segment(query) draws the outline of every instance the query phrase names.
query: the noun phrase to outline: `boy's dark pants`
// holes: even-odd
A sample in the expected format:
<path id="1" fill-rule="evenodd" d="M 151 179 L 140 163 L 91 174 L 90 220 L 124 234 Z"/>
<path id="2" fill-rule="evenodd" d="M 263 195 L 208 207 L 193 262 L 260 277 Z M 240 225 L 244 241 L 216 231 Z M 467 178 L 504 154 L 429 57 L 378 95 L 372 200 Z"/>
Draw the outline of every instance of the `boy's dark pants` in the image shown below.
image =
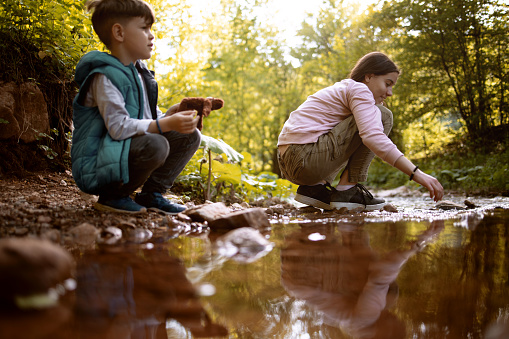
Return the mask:
<path id="1" fill-rule="evenodd" d="M 173 131 L 168 132 L 161 134 L 149 134 L 133 137 L 131 142 L 129 156 L 129 182 L 119 187 L 110 187 L 103 192 L 100 196 L 107 199 L 113 199 L 128 196 L 143 184 L 142 193 L 156 192 L 164 194 L 173 184 L 175 179 L 181 172 L 199 147 L 201 140 L 201 133 L 196 129 L 192 134 L 183 134 Z"/>

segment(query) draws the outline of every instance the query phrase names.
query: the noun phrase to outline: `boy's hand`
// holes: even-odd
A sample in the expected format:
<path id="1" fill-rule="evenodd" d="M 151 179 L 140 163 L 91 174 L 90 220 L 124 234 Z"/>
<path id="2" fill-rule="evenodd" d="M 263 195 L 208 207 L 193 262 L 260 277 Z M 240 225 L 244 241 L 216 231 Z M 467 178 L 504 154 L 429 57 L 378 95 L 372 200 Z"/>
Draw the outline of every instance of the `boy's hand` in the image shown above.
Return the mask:
<path id="1" fill-rule="evenodd" d="M 165 116 L 170 116 L 176 113 L 178 110 L 180 106 L 180 103 L 178 103 L 172 106 L 166 111 Z"/>
<path id="2" fill-rule="evenodd" d="M 185 111 L 174 113 L 171 115 L 164 118 L 164 122 L 168 130 L 173 130 L 183 134 L 188 134 L 193 133 L 197 126 L 199 118 L 196 114 L 197 112 L 194 110 L 188 110 L 190 111 Z"/>

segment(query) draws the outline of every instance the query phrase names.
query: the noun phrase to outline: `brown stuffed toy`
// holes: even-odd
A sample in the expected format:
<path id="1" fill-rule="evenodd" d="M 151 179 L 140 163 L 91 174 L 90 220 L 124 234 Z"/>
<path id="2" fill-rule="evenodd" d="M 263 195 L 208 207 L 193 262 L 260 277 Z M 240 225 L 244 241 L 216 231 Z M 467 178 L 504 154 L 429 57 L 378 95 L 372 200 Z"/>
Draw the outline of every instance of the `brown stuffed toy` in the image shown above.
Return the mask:
<path id="1" fill-rule="evenodd" d="M 182 100 L 179 107 L 177 111 L 178 112 L 189 110 L 195 110 L 198 112 L 199 120 L 197 126 L 197 128 L 201 131 L 203 127 L 203 118 L 208 116 L 212 110 L 216 110 L 220 109 L 224 106 L 224 102 L 222 99 L 209 97 L 208 98 L 194 97 L 189 97 Z"/>

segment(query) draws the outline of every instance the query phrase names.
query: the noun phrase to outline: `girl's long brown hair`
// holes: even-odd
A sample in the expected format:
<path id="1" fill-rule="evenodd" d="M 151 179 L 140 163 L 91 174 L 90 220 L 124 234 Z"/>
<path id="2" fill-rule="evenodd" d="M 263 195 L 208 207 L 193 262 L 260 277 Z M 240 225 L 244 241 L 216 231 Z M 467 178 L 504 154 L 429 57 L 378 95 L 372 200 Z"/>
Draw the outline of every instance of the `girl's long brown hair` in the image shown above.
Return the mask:
<path id="1" fill-rule="evenodd" d="M 354 67 L 351 71 L 349 77 L 350 78 L 358 82 L 362 82 L 365 80 L 365 76 L 369 74 L 379 75 L 383 75 L 394 72 L 400 73 L 399 69 L 393 61 L 389 59 L 389 57 L 383 53 L 379 52 L 372 52 L 365 55 L 359 59 Z"/>

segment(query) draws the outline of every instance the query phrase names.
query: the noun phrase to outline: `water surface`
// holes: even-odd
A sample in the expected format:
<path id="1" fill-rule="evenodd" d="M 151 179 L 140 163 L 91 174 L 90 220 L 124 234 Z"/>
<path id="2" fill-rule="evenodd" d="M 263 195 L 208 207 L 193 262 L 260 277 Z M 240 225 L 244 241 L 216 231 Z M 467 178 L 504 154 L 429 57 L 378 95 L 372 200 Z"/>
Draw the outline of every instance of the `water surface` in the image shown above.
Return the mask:
<path id="1" fill-rule="evenodd" d="M 158 233 L 145 243 L 76 250 L 78 288 L 75 292 L 63 298 L 58 306 L 43 312 L 11 312 L 2 316 L 0 323 L 5 338 L 182 338 L 215 337 L 238 338 L 509 338 L 509 198 L 473 199 L 479 207 L 463 211 L 436 211 L 430 201 L 420 198 L 391 199 L 399 213 L 373 212 L 354 215 L 314 214 L 271 217 L 271 228 L 260 231 L 275 247 L 253 263 L 226 257 L 214 249 L 215 240 L 224 235 L 204 230 L 177 236 L 173 233 Z"/>

